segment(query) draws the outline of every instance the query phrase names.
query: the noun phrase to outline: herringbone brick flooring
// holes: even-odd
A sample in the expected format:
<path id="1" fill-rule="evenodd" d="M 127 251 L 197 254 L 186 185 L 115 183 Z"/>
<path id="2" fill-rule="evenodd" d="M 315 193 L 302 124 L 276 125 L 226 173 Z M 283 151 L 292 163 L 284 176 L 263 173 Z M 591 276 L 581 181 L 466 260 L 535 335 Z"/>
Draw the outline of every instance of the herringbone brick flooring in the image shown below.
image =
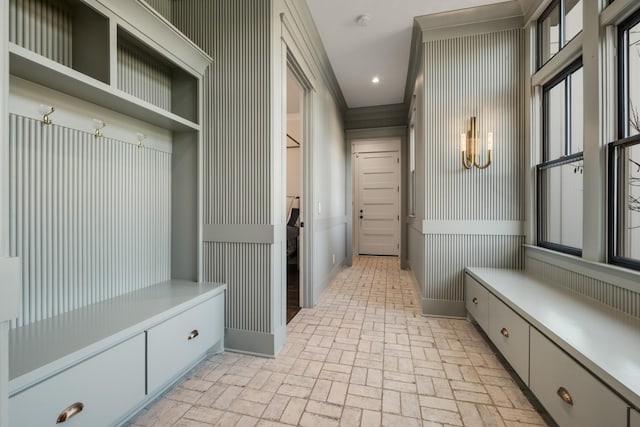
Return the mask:
<path id="1" fill-rule="evenodd" d="M 320 426 L 513 426 L 546 425 L 476 328 L 465 320 L 420 316 L 418 297 L 409 272 L 401 270 L 397 258 L 375 257 L 359 257 L 333 281 L 316 307 L 302 310 L 288 325 L 286 345 L 275 360 L 227 352 L 209 357 L 189 373 L 187 377 L 137 415 L 129 426 L 276 426 L 287 425 Z"/>

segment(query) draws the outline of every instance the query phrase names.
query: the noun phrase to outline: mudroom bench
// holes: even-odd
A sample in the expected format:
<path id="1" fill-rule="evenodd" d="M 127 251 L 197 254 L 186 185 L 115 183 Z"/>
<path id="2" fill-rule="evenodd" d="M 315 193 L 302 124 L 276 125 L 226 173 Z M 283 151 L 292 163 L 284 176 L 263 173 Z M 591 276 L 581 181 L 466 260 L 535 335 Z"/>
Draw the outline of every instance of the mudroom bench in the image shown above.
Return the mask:
<path id="1" fill-rule="evenodd" d="M 222 351 L 224 346 L 224 301 L 226 285 L 217 283 L 198 283 L 176 280 L 171 280 L 41 321 L 11 330 L 9 338 L 9 426 L 53 426 L 60 423 L 71 426 L 107 426 L 120 424 L 173 383 L 209 353 Z"/>
<path id="2" fill-rule="evenodd" d="M 640 427 L 640 320 L 613 310 L 604 305 L 573 293 L 558 285 L 541 280 L 524 271 L 484 268 L 465 268 L 465 303 L 469 315 L 483 330 L 519 376 L 560 426 L 581 426 Z"/>

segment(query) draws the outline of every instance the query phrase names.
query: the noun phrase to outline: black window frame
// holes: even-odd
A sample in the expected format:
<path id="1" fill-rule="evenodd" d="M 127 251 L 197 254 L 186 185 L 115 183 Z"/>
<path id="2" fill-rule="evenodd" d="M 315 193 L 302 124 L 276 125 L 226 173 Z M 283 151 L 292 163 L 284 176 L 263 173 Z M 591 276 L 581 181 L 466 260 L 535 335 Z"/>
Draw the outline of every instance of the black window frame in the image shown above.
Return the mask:
<path id="1" fill-rule="evenodd" d="M 629 90 L 628 86 L 629 66 L 627 46 L 628 42 L 626 32 L 640 23 L 640 9 L 639 9 L 618 25 L 617 72 L 618 81 L 617 94 L 618 99 L 617 126 L 618 140 L 609 143 L 607 152 L 608 156 L 607 181 L 608 194 L 607 245 L 607 260 L 609 264 L 640 271 L 640 259 L 630 258 L 618 255 L 616 250 L 619 238 L 618 231 L 619 217 L 618 213 L 620 172 L 617 168 L 618 158 L 618 153 L 628 147 L 640 144 L 640 134 L 628 136 L 629 110 Z"/>
<path id="2" fill-rule="evenodd" d="M 566 7 L 565 0 L 553 0 L 543 12 L 537 20 L 536 25 L 536 40 L 537 44 L 536 55 L 536 60 L 537 70 L 540 69 L 561 51 L 564 47 L 581 33 L 583 29 L 579 32 L 571 40 L 566 40 L 565 28 L 566 12 Z M 558 52 L 543 62 L 542 54 L 543 50 L 543 37 L 542 24 L 546 18 L 550 15 L 556 6 L 559 6 L 560 13 L 559 30 L 559 47 Z"/>
<path id="3" fill-rule="evenodd" d="M 543 96 L 542 97 L 542 157 L 543 161 L 536 166 L 536 242 L 537 246 L 560 252 L 578 256 L 582 256 L 582 249 L 543 240 L 544 228 L 542 219 L 545 206 L 543 202 L 543 197 L 542 172 L 547 169 L 576 162 L 583 161 L 583 151 L 571 154 L 571 81 L 570 77 L 576 72 L 583 67 L 582 56 L 565 68 L 542 87 Z M 548 145 L 548 120 L 547 116 L 548 94 L 551 89 L 563 83 L 565 84 L 565 106 L 564 110 L 565 118 L 565 139 L 564 154 L 558 158 L 549 159 L 548 154 L 549 150 Z"/>

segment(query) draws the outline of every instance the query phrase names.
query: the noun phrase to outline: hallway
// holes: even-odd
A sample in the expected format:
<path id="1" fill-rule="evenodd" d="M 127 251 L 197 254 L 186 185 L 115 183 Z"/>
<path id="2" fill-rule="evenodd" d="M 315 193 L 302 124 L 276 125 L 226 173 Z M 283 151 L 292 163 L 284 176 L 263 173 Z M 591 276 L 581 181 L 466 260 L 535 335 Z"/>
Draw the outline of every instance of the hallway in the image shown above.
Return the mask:
<path id="1" fill-rule="evenodd" d="M 133 419 L 130 426 L 271 426 L 284 425 L 323 426 L 455 426 L 503 426 L 546 425 L 528 401 L 476 329 L 468 321 L 421 316 L 416 292 L 409 272 L 400 270 L 398 258 L 355 257 L 353 267 L 343 270 L 331 284 L 318 305 L 312 309 L 304 309 L 289 323 L 286 346 L 276 359 L 268 359 L 232 353 L 211 356 L 192 371 L 172 389 Z"/>

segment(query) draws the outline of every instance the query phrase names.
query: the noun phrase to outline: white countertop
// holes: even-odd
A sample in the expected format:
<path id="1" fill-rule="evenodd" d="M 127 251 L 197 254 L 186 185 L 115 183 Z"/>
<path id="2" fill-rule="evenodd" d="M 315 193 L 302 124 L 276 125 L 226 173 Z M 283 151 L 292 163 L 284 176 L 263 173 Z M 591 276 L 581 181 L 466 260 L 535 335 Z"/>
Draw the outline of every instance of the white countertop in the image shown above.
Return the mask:
<path id="1" fill-rule="evenodd" d="M 227 285 L 216 283 L 197 283 L 185 281 L 173 280 L 155 285 L 22 327 L 11 330 L 9 334 L 9 390 L 12 395 L 38 382 L 44 378 L 67 368 L 78 362 L 101 352 L 140 333 L 157 324 L 224 291 Z"/>
<path id="2" fill-rule="evenodd" d="M 640 409 L 640 320 L 620 312 L 561 287 L 547 283 L 542 280 L 529 275 L 524 271 L 484 268 L 466 268 L 467 272 L 537 329 L 553 341 L 590 371 Z"/>

